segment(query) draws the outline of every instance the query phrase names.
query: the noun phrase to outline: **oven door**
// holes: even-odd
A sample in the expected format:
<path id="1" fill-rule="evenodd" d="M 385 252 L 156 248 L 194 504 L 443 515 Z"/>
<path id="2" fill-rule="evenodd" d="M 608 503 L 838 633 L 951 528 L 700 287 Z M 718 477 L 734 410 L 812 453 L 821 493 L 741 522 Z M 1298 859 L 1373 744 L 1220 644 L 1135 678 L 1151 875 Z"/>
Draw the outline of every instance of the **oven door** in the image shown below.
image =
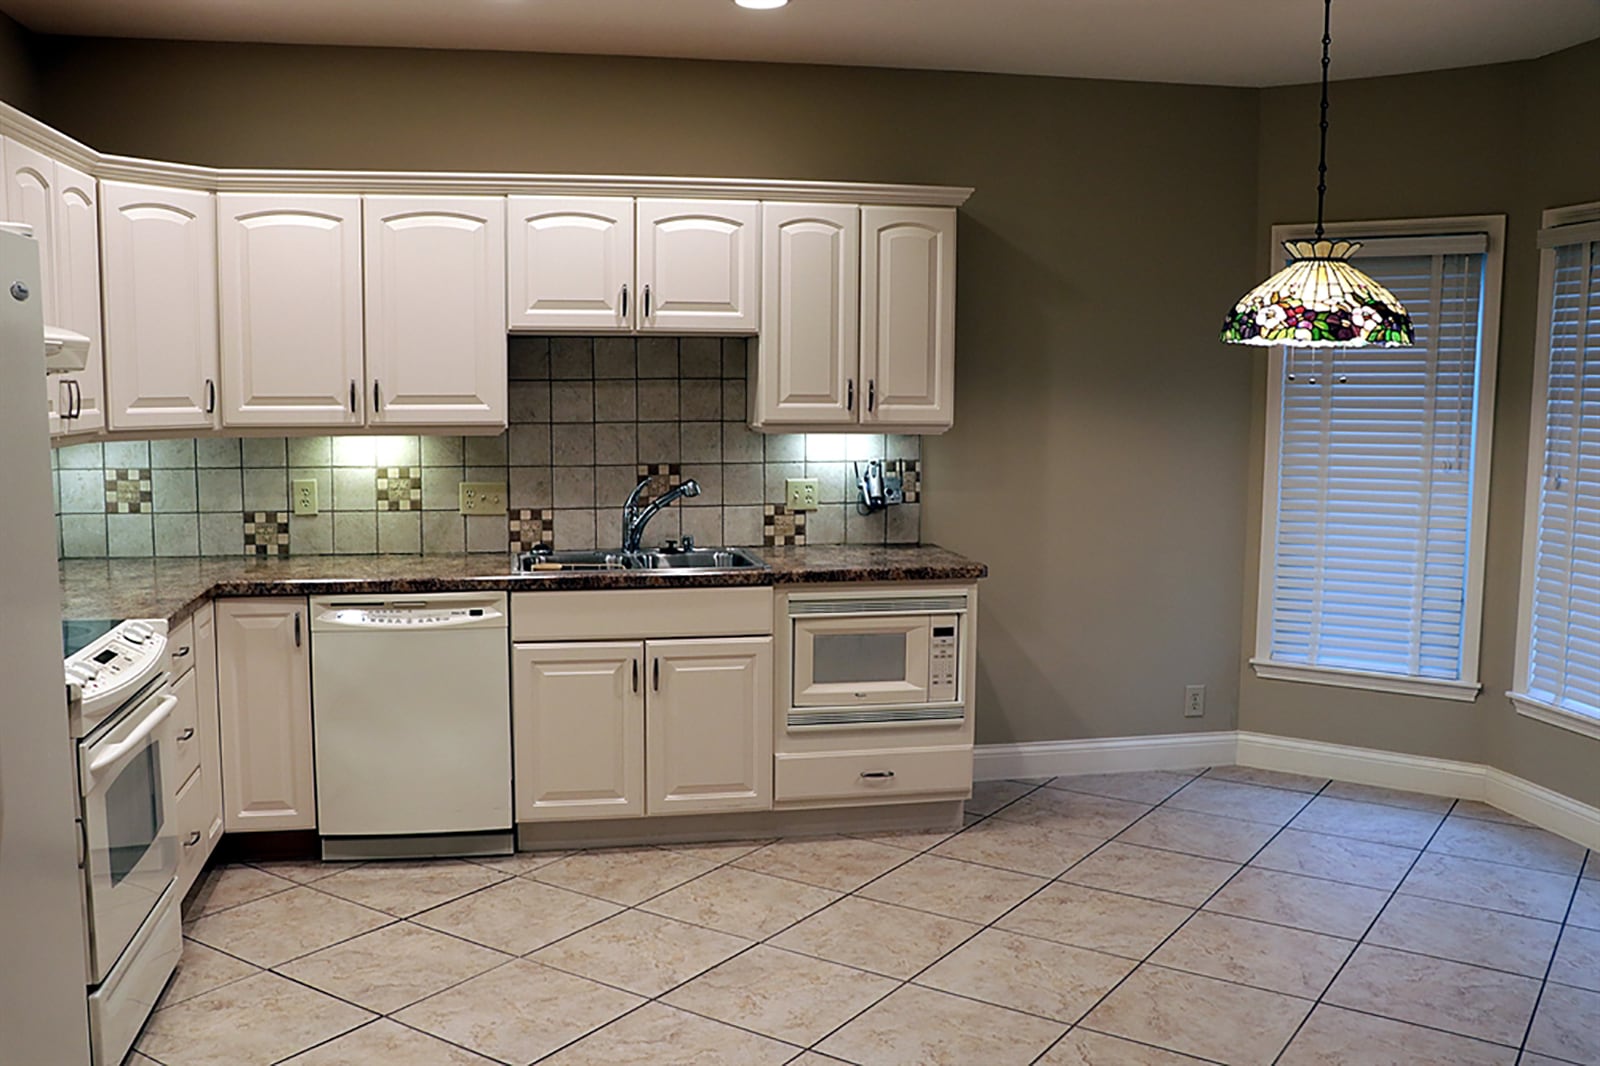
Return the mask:
<path id="1" fill-rule="evenodd" d="M 175 877 L 179 861 L 175 831 L 170 819 L 167 777 L 174 763 L 174 742 L 168 722 L 178 701 L 162 683 L 79 744 L 78 757 L 86 851 L 85 874 L 89 915 L 91 984 L 101 984 Z"/>
<path id="2" fill-rule="evenodd" d="M 929 702 L 930 658 L 930 618 L 925 615 L 794 618 L 793 667 L 793 707 L 922 704 Z"/>

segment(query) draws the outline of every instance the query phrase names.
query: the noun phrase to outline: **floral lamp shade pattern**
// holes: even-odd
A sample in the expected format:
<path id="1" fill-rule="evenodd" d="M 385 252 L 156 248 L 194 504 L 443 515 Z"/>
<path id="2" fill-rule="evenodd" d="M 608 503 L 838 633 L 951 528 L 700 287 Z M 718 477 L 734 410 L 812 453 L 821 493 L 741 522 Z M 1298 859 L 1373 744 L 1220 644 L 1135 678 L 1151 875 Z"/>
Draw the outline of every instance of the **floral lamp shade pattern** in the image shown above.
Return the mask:
<path id="1" fill-rule="evenodd" d="M 1359 242 L 1319 240 L 1286 242 L 1283 246 L 1293 259 L 1289 265 L 1246 294 L 1227 315 L 1220 339 L 1227 343 L 1260 345 L 1333 346 L 1410 346 L 1415 342 L 1410 316 L 1390 291 L 1348 262 L 1351 254 L 1360 246 Z"/>

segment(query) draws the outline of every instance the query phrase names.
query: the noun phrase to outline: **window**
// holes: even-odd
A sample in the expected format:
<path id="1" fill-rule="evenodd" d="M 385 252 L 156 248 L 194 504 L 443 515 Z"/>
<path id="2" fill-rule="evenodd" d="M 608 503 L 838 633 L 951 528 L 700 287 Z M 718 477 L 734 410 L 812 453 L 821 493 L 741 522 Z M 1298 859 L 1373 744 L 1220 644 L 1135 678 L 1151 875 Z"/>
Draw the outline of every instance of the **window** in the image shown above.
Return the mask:
<path id="1" fill-rule="evenodd" d="M 1523 714 L 1600 737 L 1600 220 L 1600 204 L 1548 213 L 1540 236 L 1541 258 L 1540 319 L 1530 461 L 1517 686 L 1511 697 Z"/>
<path id="2" fill-rule="evenodd" d="M 1259 676 L 1463 700 L 1476 698 L 1487 475 L 1504 221 L 1497 216 L 1330 228 L 1330 235 L 1364 240 L 1355 261 L 1398 297 L 1413 317 L 1417 344 L 1412 348 L 1278 349 L 1271 355 L 1258 637 L 1253 666 Z M 1300 232 L 1279 227 L 1274 240 L 1298 237 Z"/>

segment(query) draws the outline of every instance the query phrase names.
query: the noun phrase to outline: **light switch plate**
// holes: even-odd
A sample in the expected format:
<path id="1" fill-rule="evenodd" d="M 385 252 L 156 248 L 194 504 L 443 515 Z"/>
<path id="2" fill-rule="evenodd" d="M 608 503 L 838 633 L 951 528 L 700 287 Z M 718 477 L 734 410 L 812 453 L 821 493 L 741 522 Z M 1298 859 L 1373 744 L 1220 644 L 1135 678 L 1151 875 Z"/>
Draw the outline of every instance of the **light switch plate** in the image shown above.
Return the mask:
<path id="1" fill-rule="evenodd" d="M 813 511 L 818 508 L 819 478 L 788 478 L 786 482 L 786 506 L 789 511 Z"/>
<path id="2" fill-rule="evenodd" d="M 293 506 L 293 514 L 300 516 L 313 516 L 319 514 L 318 483 L 314 477 L 306 479 L 293 479 L 291 483 Z"/>
<path id="3" fill-rule="evenodd" d="M 459 485 L 459 513 L 463 515 L 501 515 L 507 513 L 507 486 L 502 483 L 476 482 L 461 481 Z"/>

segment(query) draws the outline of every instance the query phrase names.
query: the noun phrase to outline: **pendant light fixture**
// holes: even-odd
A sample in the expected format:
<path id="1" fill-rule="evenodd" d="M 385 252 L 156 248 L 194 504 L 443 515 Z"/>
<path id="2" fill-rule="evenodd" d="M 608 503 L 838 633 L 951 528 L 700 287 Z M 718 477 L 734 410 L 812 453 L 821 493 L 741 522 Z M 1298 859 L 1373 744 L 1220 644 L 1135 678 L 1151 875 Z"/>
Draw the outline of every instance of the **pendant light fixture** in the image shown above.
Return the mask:
<path id="1" fill-rule="evenodd" d="M 1322 61 L 1319 178 L 1317 189 L 1317 218 L 1314 240 L 1286 241 L 1283 246 L 1291 258 L 1289 265 L 1247 293 L 1227 315 L 1220 338 L 1226 343 L 1258 345 L 1333 346 L 1412 346 L 1413 330 L 1409 314 L 1390 291 L 1349 262 L 1349 258 L 1360 246 L 1360 242 L 1324 239 L 1323 213 L 1325 192 L 1331 0 L 1325 0 Z"/>

